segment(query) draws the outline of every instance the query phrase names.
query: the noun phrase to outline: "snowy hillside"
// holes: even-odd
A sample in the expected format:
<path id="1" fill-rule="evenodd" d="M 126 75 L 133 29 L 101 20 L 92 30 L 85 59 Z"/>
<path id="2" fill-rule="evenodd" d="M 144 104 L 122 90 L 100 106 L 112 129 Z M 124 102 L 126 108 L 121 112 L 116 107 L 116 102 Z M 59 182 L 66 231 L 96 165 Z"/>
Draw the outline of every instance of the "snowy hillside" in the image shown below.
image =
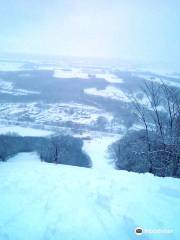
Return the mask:
<path id="1" fill-rule="evenodd" d="M 134 229 L 138 226 L 146 230 L 151 229 L 159 229 L 167 234 L 145 234 L 138 237 L 140 239 L 180 239 L 180 218 L 179 214 L 180 208 L 179 202 L 180 194 L 180 187 L 178 179 L 155 177 L 149 174 L 141 174 L 129 173 L 124 171 L 92 169 L 88 169 L 61 165 L 56 165 L 40 162 L 39 157 L 34 153 L 21 153 L 14 157 L 5 163 L 0 163 L 0 239 L 3 240 L 63 240 L 98 240 L 100 239 L 117 240 L 121 239 L 126 240 L 138 239 L 134 233 Z"/>
<path id="2" fill-rule="evenodd" d="M 0 240 L 131 240 L 136 239 L 151 240 L 180 240 L 180 188 L 179 179 L 154 177 L 150 174 L 140 174 L 114 170 L 114 165 L 107 157 L 108 146 L 120 138 L 129 130 L 137 130 L 142 129 L 141 123 L 136 119 L 132 106 L 132 101 L 128 96 L 130 91 L 147 111 L 151 110 L 146 97 L 142 92 L 141 87 L 145 80 L 153 82 L 158 86 L 164 82 L 178 90 L 179 86 L 180 75 L 173 73 L 164 73 L 154 72 L 149 69 L 140 69 L 136 67 L 128 67 L 120 64 L 93 62 L 87 59 L 50 59 L 29 56 L 25 58 L 16 56 L 14 61 L 10 58 L 1 59 L 0 64 L 0 134 L 16 133 L 22 136 L 49 136 L 55 134 L 67 134 L 83 139 L 83 149 L 90 157 L 92 161 L 92 168 L 90 169 L 41 162 L 37 153 L 20 153 L 4 162 L 0 162 Z M 134 231 L 137 226 L 143 228 L 144 234 L 137 237 Z M 163 106 L 159 105 L 158 110 L 165 114 Z"/>

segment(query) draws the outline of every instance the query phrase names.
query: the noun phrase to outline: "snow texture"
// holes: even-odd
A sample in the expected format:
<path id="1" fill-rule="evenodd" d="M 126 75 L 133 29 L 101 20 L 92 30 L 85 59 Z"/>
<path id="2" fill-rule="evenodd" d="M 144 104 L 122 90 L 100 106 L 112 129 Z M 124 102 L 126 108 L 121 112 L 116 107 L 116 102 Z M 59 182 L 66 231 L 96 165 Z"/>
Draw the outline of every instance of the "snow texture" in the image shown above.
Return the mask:
<path id="1" fill-rule="evenodd" d="M 179 202 L 180 194 L 180 190 L 179 179 L 154 177 L 153 175 L 132 173 L 111 169 L 99 168 L 89 169 L 69 166 L 50 164 L 40 161 L 39 156 L 35 153 L 21 153 L 5 162 L 0 163 L 0 240 L 7 240 L 101 240 L 130 240 L 137 239 L 134 230 L 138 225 L 145 229 L 164 229 L 170 232 L 167 234 L 145 234 L 138 237 L 140 239 L 144 239 L 163 240 L 167 239 L 176 240 L 180 239 L 180 206 Z M 101 147 L 97 145 L 95 149 L 91 148 L 92 154 L 97 154 L 96 159 L 102 158 Z"/>

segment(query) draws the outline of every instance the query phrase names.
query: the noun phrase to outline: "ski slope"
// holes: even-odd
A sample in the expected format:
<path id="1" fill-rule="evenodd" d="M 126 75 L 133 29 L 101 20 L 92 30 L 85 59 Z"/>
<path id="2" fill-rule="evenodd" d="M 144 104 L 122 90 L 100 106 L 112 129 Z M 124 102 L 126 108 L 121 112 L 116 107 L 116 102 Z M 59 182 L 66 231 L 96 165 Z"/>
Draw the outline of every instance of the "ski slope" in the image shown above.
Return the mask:
<path id="1" fill-rule="evenodd" d="M 180 196 L 180 180 L 171 178 L 160 178 L 147 174 L 130 173 L 123 171 L 118 171 L 111 169 L 108 171 L 98 168 L 90 169 L 61 165 L 57 165 L 41 162 L 36 153 L 21 153 L 8 160 L 8 162 L 0 162 L 0 240 L 108 240 L 158 239 L 163 240 L 168 239 L 173 240 L 175 239 L 180 240 L 180 206 L 179 202 Z M 163 234 L 145 234 L 137 237 L 134 233 L 134 230 L 138 225 L 145 229 L 164 229 L 169 231 L 169 233 Z"/>
<path id="2" fill-rule="evenodd" d="M 84 141 L 83 150 L 91 157 L 93 164 L 93 169 L 96 169 L 101 171 L 105 171 L 113 168 L 113 163 L 112 165 L 110 159 L 108 159 L 108 152 L 107 154 L 108 146 L 110 145 L 114 142 L 118 140 L 120 137 L 120 135 L 116 134 L 100 134 L 102 135 L 97 134 L 93 135 L 92 133 L 90 140 L 86 140 Z"/>

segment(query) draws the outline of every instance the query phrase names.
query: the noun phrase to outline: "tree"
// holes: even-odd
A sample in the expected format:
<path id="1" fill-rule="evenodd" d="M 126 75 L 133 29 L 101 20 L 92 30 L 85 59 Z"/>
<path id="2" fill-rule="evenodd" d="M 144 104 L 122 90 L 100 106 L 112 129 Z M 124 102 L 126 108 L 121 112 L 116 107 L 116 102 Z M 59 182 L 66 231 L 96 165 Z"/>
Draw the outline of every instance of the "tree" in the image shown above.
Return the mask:
<path id="1" fill-rule="evenodd" d="M 139 165 L 141 160 L 146 162 L 145 166 L 148 167 L 148 172 L 150 172 L 160 176 L 171 176 L 180 177 L 180 101 L 179 90 L 168 86 L 163 81 L 159 84 L 146 80 L 141 90 L 146 100 L 146 104 L 136 96 L 132 94 L 129 97 L 134 107 L 135 114 L 137 115 L 144 128 L 143 132 L 134 132 L 133 134 L 129 133 L 122 139 L 112 146 L 111 153 L 113 152 L 113 157 L 117 167 L 121 169 L 126 165 L 127 170 L 141 171 L 144 172 L 144 164 Z M 139 146 L 134 147 L 134 142 L 139 143 Z M 123 160 L 121 157 L 123 154 Z"/>

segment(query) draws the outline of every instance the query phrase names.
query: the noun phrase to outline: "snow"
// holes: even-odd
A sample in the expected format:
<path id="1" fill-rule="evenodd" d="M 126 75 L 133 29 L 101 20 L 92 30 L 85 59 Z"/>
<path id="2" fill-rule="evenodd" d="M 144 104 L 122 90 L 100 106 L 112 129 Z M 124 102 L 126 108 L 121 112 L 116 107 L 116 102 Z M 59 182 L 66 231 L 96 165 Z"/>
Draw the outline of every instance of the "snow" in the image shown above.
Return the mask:
<path id="1" fill-rule="evenodd" d="M 133 130 L 138 131 L 144 129 L 144 126 L 140 124 L 133 124 L 130 128 L 129 130 Z"/>
<path id="2" fill-rule="evenodd" d="M 114 170 L 102 171 L 99 169 L 89 169 L 70 166 L 58 165 L 45 163 L 40 161 L 37 153 L 21 153 L 7 161 L 0 164 L 0 240 L 96 240 L 129 240 L 138 239 L 134 233 L 134 229 L 139 226 L 146 230 L 151 229 L 169 230 L 168 234 L 145 234 L 139 237 L 139 239 L 163 240 L 167 239 L 176 240 L 180 239 L 180 206 L 179 202 L 180 194 L 180 188 L 179 179 L 155 177 L 149 174 L 140 174 Z"/>
<path id="3" fill-rule="evenodd" d="M 0 60 L 0 71 L 17 71 L 21 70 L 22 64 L 22 63 L 15 62 L 11 62 Z"/>
<path id="4" fill-rule="evenodd" d="M 123 79 L 118 77 L 115 75 L 111 73 L 105 72 L 107 73 L 100 73 L 96 74 L 96 78 L 102 78 L 106 80 L 107 82 L 112 83 L 123 83 Z"/>
<path id="5" fill-rule="evenodd" d="M 21 95 L 37 94 L 39 94 L 39 92 L 35 91 L 30 91 L 28 90 L 15 88 L 12 82 L 0 80 L 0 92 L 2 93 L 14 95 L 16 96 Z"/>
<path id="6" fill-rule="evenodd" d="M 36 117 L 36 120 L 39 122 L 43 121 L 54 122 L 67 122 L 71 121 L 74 123 L 89 125 L 93 124 L 97 121 L 98 117 L 102 116 L 102 115 L 109 121 L 111 121 L 113 117 L 110 113 L 108 113 L 101 109 L 94 107 L 86 105 L 74 103 L 66 104 L 60 104 L 56 103 L 58 104 L 49 104 L 45 110 L 40 112 Z"/>
<path id="7" fill-rule="evenodd" d="M 129 99 L 123 91 L 115 87 L 111 86 L 107 86 L 105 89 L 101 90 L 99 90 L 95 88 L 88 88 L 84 90 L 84 93 L 91 95 L 93 95 L 109 98 L 122 101 L 127 102 L 131 101 Z"/>
<path id="8" fill-rule="evenodd" d="M 100 73 L 99 74 L 99 69 L 94 70 L 93 68 L 90 72 L 84 69 L 76 68 L 72 68 L 68 69 L 56 69 L 54 72 L 54 77 L 59 78 L 68 78 L 66 79 L 77 78 L 88 79 L 92 77 L 93 78 L 101 78 L 105 80 L 110 83 L 122 83 L 123 81 L 123 79 L 118 77 L 115 75 L 107 71 L 102 71 L 102 69 Z M 92 73 L 93 71 L 93 75 Z"/>
<path id="9" fill-rule="evenodd" d="M 120 139 L 121 136 L 119 135 L 107 134 L 103 134 L 95 136 L 89 134 L 90 138 L 90 140 L 86 140 L 85 139 L 83 148 L 86 153 L 91 157 L 93 164 L 93 168 L 98 169 L 108 170 L 108 169 L 113 167 L 113 166 L 108 160 L 108 156 L 107 152 L 108 146 L 119 139 Z"/>
<path id="10" fill-rule="evenodd" d="M 67 122 L 71 122 L 79 124 L 88 125 L 94 124 L 100 116 L 104 116 L 109 123 L 113 118 L 112 114 L 106 112 L 102 109 L 95 107 L 87 105 L 82 104 L 78 104 L 74 102 L 70 103 L 62 103 L 48 104 L 42 103 L 33 102 L 29 103 L 4 103 L 0 105 L 0 114 L 1 118 L 10 120 L 12 119 L 16 120 L 23 119 L 27 120 L 28 117 L 31 121 L 42 124 L 47 123 L 53 124 Z"/>
<path id="11" fill-rule="evenodd" d="M 19 135 L 22 136 L 31 136 L 35 137 L 40 136 L 47 136 L 53 134 L 53 132 L 45 130 L 37 129 L 28 127 L 24 127 L 13 125 L 0 125 L 0 134 L 14 134 L 14 133 Z"/>
<path id="12" fill-rule="evenodd" d="M 162 77 L 155 77 L 151 75 L 141 74 L 133 74 L 134 76 L 142 78 L 148 81 L 150 81 L 155 82 L 160 84 L 164 83 L 170 86 L 176 87 L 180 87 L 180 82 L 176 82 L 169 79 L 170 80 L 165 79 L 162 75 Z M 178 77 L 177 79 L 173 77 L 171 77 L 170 75 L 166 77 L 168 77 L 174 78 L 174 79 L 178 80 Z"/>
<path id="13" fill-rule="evenodd" d="M 88 79 L 89 77 L 88 78 L 88 73 L 86 73 L 77 68 L 73 68 L 71 69 L 56 69 L 54 73 L 54 77 L 59 78 L 68 78 L 66 79 L 70 78 L 68 79 L 75 78 L 79 78 Z"/>
<path id="14" fill-rule="evenodd" d="M 0 88 L 6 90 L 11 90 L 13 88 L 12 84 L 13 86 L 12 82 L 11 82 L 0 80 Z"/>
<path id="15" fill-rule="evenodd" d="M 89 88 L 84 90 L 84 92 L 85 94 L 94 95 L 102 97 L 108 98 L 125 102 L 129 102 L 131 101 L 131 97 L 128 97 L 122 90 L 118 89 L 115 87 L 111 86 L 107 86 L 106 88 L 102 90 L 98 90 L 95 88 Z M 142 92 L 138 92 L 134 94 L 134 97 L 136 97 L 137 101 L 145 107 L 151 110 L 152 110 L 152 108 L 148 99 Z M 158 106 L 158 110 L 164 112 L 166 112 L 165 108 L 162 106 Z M 137 95 L 140 93 L 142 93 L 143 97 L 140 99 L 138 99 Z"/>
<path id="16" fill-rule="evenodd" d="M 148 68 L 142 67 L 141 67 L 130 69 L 124 69 L 124 71 L 131 71 L 135 73 L 136 72 L 141 72 L 141 74 L 143 74 L 147 76 L 147 75 L 143 73 L 147 73 L 147 72 L 153 75 L 158 75 L 164 78 L 173 78 L 174 80 L 179 79 L 180 79 L 180 76 L 178 71 L 180 70 L 178 69 L 172 68 L 168 68 L 167 66 L 164 68 L 155 68 L 155 66 Z"/>

